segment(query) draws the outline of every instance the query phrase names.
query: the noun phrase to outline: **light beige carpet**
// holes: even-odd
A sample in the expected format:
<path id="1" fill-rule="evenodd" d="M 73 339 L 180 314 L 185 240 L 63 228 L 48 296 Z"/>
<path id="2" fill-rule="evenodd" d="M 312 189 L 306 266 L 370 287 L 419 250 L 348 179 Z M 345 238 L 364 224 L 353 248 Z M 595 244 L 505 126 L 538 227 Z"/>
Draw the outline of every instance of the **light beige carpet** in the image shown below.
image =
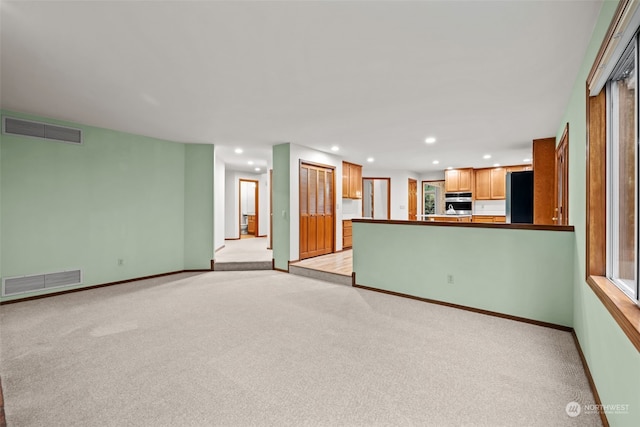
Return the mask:
<path id="1" fill-rule="evenodd" d="M 564 410 L 568 402 L 594 403 L 573 340 L 569 333 L 271 271 L 187 274 L 110 287 L 0 307 L 1 335 L 1 371 L 8 426 L 207 426 L 290 425 L 543 426 L 600 426 L 595 413 L 569 417 Z"/>

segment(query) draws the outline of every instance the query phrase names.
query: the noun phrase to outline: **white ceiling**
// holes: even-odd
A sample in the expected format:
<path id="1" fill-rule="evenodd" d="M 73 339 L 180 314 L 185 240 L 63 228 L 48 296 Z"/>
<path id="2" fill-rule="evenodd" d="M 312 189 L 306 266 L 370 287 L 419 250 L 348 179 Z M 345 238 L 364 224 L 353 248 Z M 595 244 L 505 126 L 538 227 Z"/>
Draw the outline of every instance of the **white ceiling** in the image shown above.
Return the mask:
<path id="1" fill-rule="evenodd" d="M 430 172 L 449 166 L 490 166 L 494 163 L 515 164 L 530 156 L 531 139 L 556 135 L 601 5 L 601 1 L 374 1 L 140 2 L 50 2 L 1 1 L 1 108 L 178 141 L 216 144 L 230 168 L 251 170 L 246 161 L 254 160 L 263 168 L 269 165 L 272 144 L 291 142 L 325 151 L 338 144 L 345 159 L 364 165 L 368 156 L 375 157 L 375 168 Z M 427 147 L 424 138 L 433 135 L 438 141 Z M 245 150 L 241 156 L 232 152 L 237 146 Z M 489 161 L 481 158 L 486 152 L 494 156 Z"/>

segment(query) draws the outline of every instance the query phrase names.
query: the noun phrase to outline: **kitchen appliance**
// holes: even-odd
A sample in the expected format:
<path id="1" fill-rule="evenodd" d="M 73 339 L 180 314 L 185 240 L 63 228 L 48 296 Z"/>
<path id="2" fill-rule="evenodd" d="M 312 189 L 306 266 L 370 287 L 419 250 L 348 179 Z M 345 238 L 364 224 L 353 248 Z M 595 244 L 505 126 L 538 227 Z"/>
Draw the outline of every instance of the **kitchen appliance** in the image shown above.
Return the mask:
<path id="1" fill-rule="evenodd" d="M 445 193 L 445 208 L 447 209 L 446 214 L 467 215 L 472 215 L 472 193 L 468 192 L 456 192 L 454 193 Z"/>
<path id="2" fill-rule="evenodd" d="M 533 224 L 533 171 L 523 171 L 521 172 L 508 172 L 506 176 L 506 223 L 524 223 Z"/>

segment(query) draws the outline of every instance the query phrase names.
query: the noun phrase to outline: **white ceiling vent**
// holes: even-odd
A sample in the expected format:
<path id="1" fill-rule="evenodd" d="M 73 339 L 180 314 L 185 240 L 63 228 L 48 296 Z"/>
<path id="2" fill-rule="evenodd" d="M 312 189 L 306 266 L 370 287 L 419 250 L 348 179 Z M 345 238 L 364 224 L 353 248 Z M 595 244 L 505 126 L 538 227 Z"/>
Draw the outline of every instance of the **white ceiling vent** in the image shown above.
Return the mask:
<path id="1" fill-rule="evenodd" d="M 3 117 L 3 133 L 11 135 L 16 135 L 33 137 L 69 143 L 76 144 L 83 144 L 83 139 L 82 130 L 78 129 L 38 122 L 8 117 Z"/>
<path id="2" fill-rule="evenodd" d="M 70 270 L 60 272 L 5 278 L 2 279 L 2 295 L 4 296 L 51 288 L 78 284 L 82 284 L 82 274 L 81 270 Z"/>

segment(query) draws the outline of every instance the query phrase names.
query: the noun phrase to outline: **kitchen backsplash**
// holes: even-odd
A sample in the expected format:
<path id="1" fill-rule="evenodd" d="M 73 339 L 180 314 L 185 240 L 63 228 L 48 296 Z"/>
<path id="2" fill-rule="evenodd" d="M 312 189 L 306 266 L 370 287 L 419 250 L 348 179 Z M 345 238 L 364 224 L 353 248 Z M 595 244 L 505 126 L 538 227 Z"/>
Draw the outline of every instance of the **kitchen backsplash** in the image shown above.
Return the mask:
<path id="1" fill-rule="evenodd" d="M 357 199 L 342 199 L 342 219 L 351 219 L 355 217 L 362 217 L 362 204 L 361 200 Z"/>
<path id="2" fill-rule="evenodd" d="M 506 200 L 477 200 L 473 202 L 473 215 L 490 215 L 501 216 L 505 215 L 506 211 Z"/>

